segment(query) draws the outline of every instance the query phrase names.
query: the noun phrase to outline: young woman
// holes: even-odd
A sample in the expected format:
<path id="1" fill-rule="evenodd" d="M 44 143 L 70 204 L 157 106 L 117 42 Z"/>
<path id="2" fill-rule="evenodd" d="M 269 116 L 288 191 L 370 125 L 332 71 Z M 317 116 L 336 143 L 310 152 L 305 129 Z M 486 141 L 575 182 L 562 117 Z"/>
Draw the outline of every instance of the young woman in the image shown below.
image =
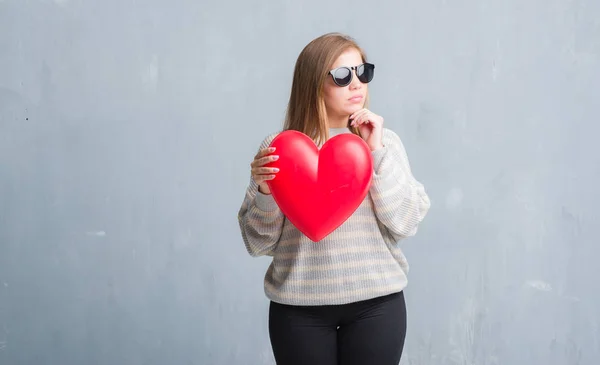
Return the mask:
<path id="1" fill-rule="evenodd" d="M 430 202 L 422 184 L 413 177 L 404 147 L 397 134 L 383 126 L 383 118 L 367 109 L 368 83 L 373 79 L 374 65 L 368 63 L 364 52 L 350 37 L 337 33 L 329 33 L 315 39 L 306 46 L 299 56 L 296 64 L 284 130 L 297 130 L 311 137 L 320 146 L 332 136 L 339 133 L 353 133 L 364 139 L 371 150 L 374 163 L 372 184 L 367 197 L 347 221 L 320 242 L 312 242 L 288 221 L 276 204 L 266 182 L 277 177 L 277 170 L 263 166 L 276 159 L 278 152 L 268 147 L 277 133 L 265 137 L 251 165 L 251 179 L 238 215 L 242 238 L 250 256 L 273 256 L 264 281 L 265 294 L 270 299 L 269 330 L 272 347 L 277 364 L 288 365 L 398 365 L 403 350 L 406 331 L 406 311 L 403 290 L 407 284 L 408 264 L 399 246 L 399 241 L 414 235 L 429 209 Z"/>

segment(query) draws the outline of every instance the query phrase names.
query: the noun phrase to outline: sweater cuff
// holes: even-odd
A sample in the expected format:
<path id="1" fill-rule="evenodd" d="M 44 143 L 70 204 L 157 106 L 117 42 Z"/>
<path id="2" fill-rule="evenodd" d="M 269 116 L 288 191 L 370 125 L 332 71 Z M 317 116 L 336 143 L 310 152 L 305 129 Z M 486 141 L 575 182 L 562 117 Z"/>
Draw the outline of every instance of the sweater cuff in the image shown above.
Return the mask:
<path id="1" fill-rule="evenodd" d="M 275 211 L 279 208 L 278 207 L 272 195 L 270 194 L 263 194 L 262 192 L 258 191 L 257 191 L 255 199 L 255 204 L 257 208 L 263 211 L 267 212 L 271 212 Z"/>
<path id="2" fill-rule="evenodd" d="M 373 160 L 373 170 L 377 173 L 382 162 L 388 150 L 386 146 L 383 147 L 371 152 Z"/>

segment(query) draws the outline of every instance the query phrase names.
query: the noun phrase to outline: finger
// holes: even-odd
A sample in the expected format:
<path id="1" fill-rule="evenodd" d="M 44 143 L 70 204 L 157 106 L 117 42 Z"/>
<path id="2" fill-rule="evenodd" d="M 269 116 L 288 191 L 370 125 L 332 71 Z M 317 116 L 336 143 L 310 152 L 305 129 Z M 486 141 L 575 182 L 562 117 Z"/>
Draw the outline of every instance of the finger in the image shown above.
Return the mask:
<path id="1" fill-rule="evenodd" d="M 360 116 L 364 115 L 366 112 L 365 108 L 352 114 L 350 117 L 351 120 L 356 120 L 360 118 Z"/>
<path id="2" fill-rule="evenodd" d="M 255 156 L 255 159 L 257 159 L 266 155 L 270 153 L 272 153 L 277 149 L 274 147 L 269 147 L 259 150 L 258 152 Z"/>
<path id="3" fill-rule="evenodd" d="M 362 122 L 364 123 L 368 123 L 373 125 L 377 123 L 376 121 L 376 117 L 372 112 L 368 112 L 363 115 L 362 118 Z"/>
<path id="4" fill-rule="evenodd" d="M 267 156 L 260 158 L 254 162 L 254 167 L 259 167 L 271 162 L 275 161 L 279 159 L 279 156 L 277 155 L 269 155 L 271 156 Z"/>
<path id="5" fill-rule="evenodd" d="M 350 122 L 351 126 L 355 127 L 357 126 L 357 122 L 360 118 L 360 114 L 356 114 L 352 116 L 350 120 L 352 121 Z"/>
<path id="6" fill-rule="evenodd" d="M 369 114 L 370 114 L 368 110 L 364 110 L 364 111 L 358 114 L 354 117 L 356 124 L 361 124 L 365 122 L 365 121 L 369 119 Z"/>
<path id="7" fill-rule="evenodd" d="M 261 174 L 274 174 L 280 171 L 279 170 L 278 168 L 273 168 L 259 167 L 253 169 L 253 174 L 257 175 Z"/>
<path id="8" fill-rule="evenodd" d="M 255 182 L 258 184 L 260 184 L 265 181 L 269 180 L 273 180 L 275 177 L 276 176 L 272 174 L 270 175 L 258 175 L 254 177 Z"/>
<path id="9" fill-rule="evenodd" d="M 383 118 L 374 114 L 371 114 L 368 119 L 369 119 L 370 124 L 375 128 L 381 127 L 383 124 Z"/>
<path id="10" fill-rule="evenodd" d="M 367 108 L 362 108 L 355 112 L 350 116 L 350 119 L 354 119 L 358 114 L 361 114 L 369 110 L 365 109 Z"/>
<path id="11" fill-rule="evenodd" d="M 363 124 L 368 121 L 368 117 L 365 112 L 365 114 L 361 114 L 357 116 L 356 117 L 354 121 L 354 125 L 357 126 Z"/>
<path id="12" fill-rule="evenodd" d="M 253 160 L 250 164 L 251 168 L 262 166 L 266 164 L 277 160 L 280 157 L 277 155 L 270 155 L 264 157 L 258 158 L 258 157 Z"/>

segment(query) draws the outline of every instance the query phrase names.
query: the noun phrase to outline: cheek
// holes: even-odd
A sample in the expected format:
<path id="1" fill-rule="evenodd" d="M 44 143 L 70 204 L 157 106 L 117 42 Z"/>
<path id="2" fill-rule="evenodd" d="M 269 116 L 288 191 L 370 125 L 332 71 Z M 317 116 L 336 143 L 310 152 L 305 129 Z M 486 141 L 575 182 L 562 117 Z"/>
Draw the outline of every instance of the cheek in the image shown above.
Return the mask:
<path id="1" fill-rule="evenodd" d="M 326 87 L 324 92 L 324 96 L 325 102 L 327 106 L 334 109 L 338 109 L 343 107 L 346 99 L 344 89 L 339 87 Z"/>

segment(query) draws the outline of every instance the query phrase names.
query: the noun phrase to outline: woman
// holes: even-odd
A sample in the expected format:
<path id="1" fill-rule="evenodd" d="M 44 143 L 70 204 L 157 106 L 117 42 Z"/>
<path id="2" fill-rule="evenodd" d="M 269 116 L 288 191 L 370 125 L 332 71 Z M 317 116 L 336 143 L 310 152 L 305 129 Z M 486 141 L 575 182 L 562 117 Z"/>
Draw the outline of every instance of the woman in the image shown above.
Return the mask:
<path id="1" fill-rule="evenodd" d="M 277 159 L 277 153 L 269 145 L 277 133 L 267 136 L 263 141 L 251 165 L 251 179 L 238 216 L 242 236 L 247 250 L 251 256 L 272 256 L 273 260 L 267 271 L 264 284 L 266 296 L 270 299 L 269 318 L 269 333 L 276 363 L 286 365 L 351 365 L 397 365 L 402 354 L 406 330 L 406 311 L 403 290 L 407 284 L 408 264 L 398 244 L 401 239 L 413 236 L 430 207 L 430 201 L 422 185 L 413 177 L 403 144 L 397 134 L 383 127 L 383 118 L 367 109 L 368 84 L 373 78 L 374 66 L 366 61 L 365 53 L 350 37 L 337 33 L 330 33 L 315 39 L 306 46 L 299 56 L 296 64 L 284 130 L 297 130 L 309 136 L 319 145 L 337 133 L 353 133 L 364 139 L 371 150 L 374 163 L 372 184 L 369 193 L 360 206 L 348 220 L 320 242 L 313 243 L 288 221 L 271 196 L 267 181 L 277 178 L 277 170 L 263 166 Z"/>

